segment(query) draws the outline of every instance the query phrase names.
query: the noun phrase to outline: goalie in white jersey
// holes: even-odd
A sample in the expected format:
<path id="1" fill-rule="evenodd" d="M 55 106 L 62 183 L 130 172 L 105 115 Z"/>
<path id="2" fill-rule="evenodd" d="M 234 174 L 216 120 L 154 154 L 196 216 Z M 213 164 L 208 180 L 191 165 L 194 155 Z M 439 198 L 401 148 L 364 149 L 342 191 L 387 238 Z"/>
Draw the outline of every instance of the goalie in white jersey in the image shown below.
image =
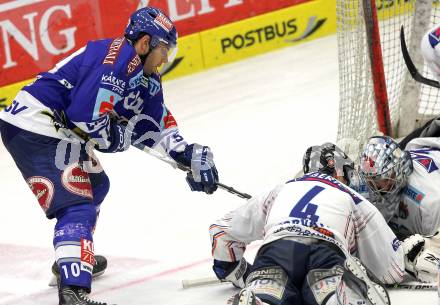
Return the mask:
<path id="1" fill-rule="evenodd" d="M 405 269 L 419 280 L 425 282 L 437 282 L 437 265 L 440 258 L 440 237 L 437 232 L 440 225 L 440 169 L 440 120 L 431 121 L 402 140 L 399 144 L 390 137 L 381 136 L 371 137 L 368 141 L 360 157 L 360 171 L 362 184 L 357 189 L 379 209 L 395 233 L 403 242 L 403 247 L 406 255 Z"/>
<path id="2" fill-rule="evenodd" d="M 279 185 L 269 192 L 249 200 L 246 204 L 231 212 L 210 226 L 214 264 L 213 269 L 219 279 L 226 280 L 243 289 L 228 302 L 234 305 L 256 305 L 260 304 L 281 305 L 293 304 L 316 305 L 359 304 L 390 304 L 386 290 L 379 284 L 372 282 L 360 262 L 351 255 L 356 255 L 369 270 L 378 283 L 396 283 L 402 280 L 404 272 L 403 250 L 398 240 L 377 209 L 360 195 L 340 182 L 348 183 L 353 176 L 354 164 L 343 152 L 333 144 L 328 143 L 321 146 L 315 146 L 308 149 L 304 158 L 304 176 Z M 247 244 L 263 238 L 263 245 L 258 252 L 253 265 L 248 264 L 243 257 Z"/>

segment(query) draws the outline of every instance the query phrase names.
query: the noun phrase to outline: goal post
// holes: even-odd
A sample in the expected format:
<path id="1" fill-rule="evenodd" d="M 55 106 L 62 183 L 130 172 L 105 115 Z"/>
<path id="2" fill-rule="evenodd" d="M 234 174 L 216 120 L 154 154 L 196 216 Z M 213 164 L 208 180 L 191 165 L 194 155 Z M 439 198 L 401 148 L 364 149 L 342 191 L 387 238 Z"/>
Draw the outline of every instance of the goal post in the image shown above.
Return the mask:
<path id="1" fill-rule="evenodd" d="M 340 97 L 337 142 L 353 158 L 357 159 L 358 152 L 370 136 L 380 134 L 387 134 L 397 138 L 406 135 L 432 117 L 440 114 L 440 98 L 438 89 L 429 87 L 416 82 L 409 75 L 401 53 L 400 44 L 400 28 L 403 24 L 410 53 L 418 69 L 425 75 L 433 77 L 425 66 L 420 51 L 420 41 L 424 33 L 432 26 L 440 21 L 439 0 L 337 0 L 336 8 L 339 70 L 339 88 Z"/>

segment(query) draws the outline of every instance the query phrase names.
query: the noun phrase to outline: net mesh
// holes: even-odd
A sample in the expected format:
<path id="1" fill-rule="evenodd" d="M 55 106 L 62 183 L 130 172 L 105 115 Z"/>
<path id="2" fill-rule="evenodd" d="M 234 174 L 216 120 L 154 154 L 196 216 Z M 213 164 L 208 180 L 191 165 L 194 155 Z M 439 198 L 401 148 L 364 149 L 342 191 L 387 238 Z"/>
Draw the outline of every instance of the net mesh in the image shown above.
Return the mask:
<path id="1" fill-rule="evenodd" d="M 406 135 L 399 133 L 399 126 L 416 127 L 434 115 L 440 114 L 440 102 L 438 89 L 418 84 L 411 79 L 401 54 L 400 41 L 400 26 L 404 26 L 407 44 L 417 46 L 409 50 L 412 57 L 417 57 L 419 42 L 421 37 L 416 18 L 416 8 L 418 13 L 421 6 L 429 6 L 427 11 L 431 16 L 431 22 L 425 22 L 423 33 L 436 23 L 440 22 L 439 0 L 432 1 L 413 0 L 377 0 L 376 3 L 383 59 L 391 120 L 393 128 L 393 136 L 400 137 Z M 346 151 L 351 157 L 356 159 L 359 151 L 369 136 L 378 134 L 376 110 L 367 41 L 366 29 L 363 10 L 362 0 L 337 0 L 337 34 L 338 42 L 340 101 L 339 110 L 338 145 Z M 426 67 L 418 66 L 419 71 L 429 78 L 433 78 Z M 410 93 L 405 95 L 405 90 Z M 405 88 L 410 85 L 414 87 Z"/>

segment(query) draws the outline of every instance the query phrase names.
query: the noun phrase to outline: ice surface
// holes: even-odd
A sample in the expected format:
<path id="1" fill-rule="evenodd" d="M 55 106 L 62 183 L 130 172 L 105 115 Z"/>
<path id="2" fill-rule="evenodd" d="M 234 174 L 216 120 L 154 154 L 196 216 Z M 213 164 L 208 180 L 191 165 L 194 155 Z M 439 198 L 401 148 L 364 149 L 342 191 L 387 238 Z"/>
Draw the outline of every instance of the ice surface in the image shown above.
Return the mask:
<path id="1" fill-rule="evenodd" d="M 336 140 L 338 109 L 337 45 L 336 38 L 332 36 L 168 82 L 164 84 L 166 101 L 180 125 L 181 132 L 189 142 L 196 142 L 211 146 L 222 182 L 250 194 L 256 194 L 292 177 L 301 167 L 302 154 L 308 146 Z M 95 251 L 108 257 L 109 265 L 106 274 L 94 282 L 92 297 L 121 305 L 221 305 L 235 290 L 228 285 L 223 285 L 181 290 L 181 280 L 212 276 L 208 228 L 212 221 L 243 203 L 242 199 L 221 190 L 210 196 L 190 192 L 184 179 L 185 174 L 132 147 L 127 153 L 98 155 L 113 185 L 103 205 L 95 236 Z M 0 183 L 2 191 L 0 222 L 0 304 L 15 305 L 57 305 L 56 290 L 47 286 L 50 276 L 50 267 L 53 261 L 52 238 L 54 221 L 47 220 L 4 147 L 0 145 Z M 435 291 L 392 291 L 393 304 L 404 305 L 437 304 Z M 251 259 L 256 249 L 256 245 L 246 256 Z"/>

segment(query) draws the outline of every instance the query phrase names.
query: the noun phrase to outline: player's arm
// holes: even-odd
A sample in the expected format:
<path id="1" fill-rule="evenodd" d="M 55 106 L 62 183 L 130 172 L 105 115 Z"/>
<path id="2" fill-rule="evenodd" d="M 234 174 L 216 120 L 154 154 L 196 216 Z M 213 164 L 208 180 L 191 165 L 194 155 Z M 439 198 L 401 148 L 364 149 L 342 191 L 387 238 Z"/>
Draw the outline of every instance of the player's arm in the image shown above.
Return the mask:
<path id="1" fill-rule="evenodd" d="M 192 191 L 202 191 L 208 194 L 212 194 L 217 189 L 218 175 L 213 159 L 213 155 L 209 147 L 195 143 L 189 145 L 180 133 L 176 120 L 163 102 L 163 97 L 161 89 L 155 96 L 148 101 L 135 123 L 133 136 L 132 140 L 154 149 L 165 155 L 169 156 L 177 162 L 191 169 L 186 178 L 186 179 Z"/>
<path id="2" fill-rule="evenodd" d="M 357 245 L 359 258 L 372 273 L 383 283 L 389 284 L 398 283 L 402 281 L 404 273 L 404 253 L 400 242 L 387 224 L 385 220 L 377 209 L 372 204 L 367 201 L 363 201 L 358 204 L 357 215 L 355 215 L 355 221 L 358 232 L 357 237 Z"/>
<path id="3" fill-rule="evenodd" d="M 416 138 L 423 137 L 440 137 L 440 118 L 435 118 L 430 120 L 421 127 L 416 129 L 413 131 L 399 142 L 399 147 L 403 150 L 410 141 Z"/>
<path id="4" fill-rule="evenodd" d="M 247 245 L 253 241 L 262 239 L 264 236 L 264 230 L 267 208 L 265 205 L 270 194 L 266 193 L 251 199 L 244 205 L 233 211 L 228 213 L 223 217 L 212 224 L 209 229 L 211 238 L 212 252 L 214 260 L 213 269 L 216 275 L 219 279 L 229 281 L 238 287 L 244 287 L 244 282 L 249 271 L 249 264 L 243 257 Z"/>
<path id="5" fill-rule="evenodd" d="M 129 141 L 126 137 L 125 128 L 116 118 L 115 107 L 118 103 L 122 103 L 126 92 L 124 84 L 127 83 L 126 76 L 116 70 L 113 66 L 107 65 L 103 65 L 96 69 L 86 69 L 82 70 L 85 79 L 78 85 L 73 88 L 71 95 L 72 103 L 67 109 L 67 115 L 69 122 L 74 125 L 69 127 L 88 141 L 98 150 L 102 152 L 116 152 L 126 150 L 130 146 Z"/>

